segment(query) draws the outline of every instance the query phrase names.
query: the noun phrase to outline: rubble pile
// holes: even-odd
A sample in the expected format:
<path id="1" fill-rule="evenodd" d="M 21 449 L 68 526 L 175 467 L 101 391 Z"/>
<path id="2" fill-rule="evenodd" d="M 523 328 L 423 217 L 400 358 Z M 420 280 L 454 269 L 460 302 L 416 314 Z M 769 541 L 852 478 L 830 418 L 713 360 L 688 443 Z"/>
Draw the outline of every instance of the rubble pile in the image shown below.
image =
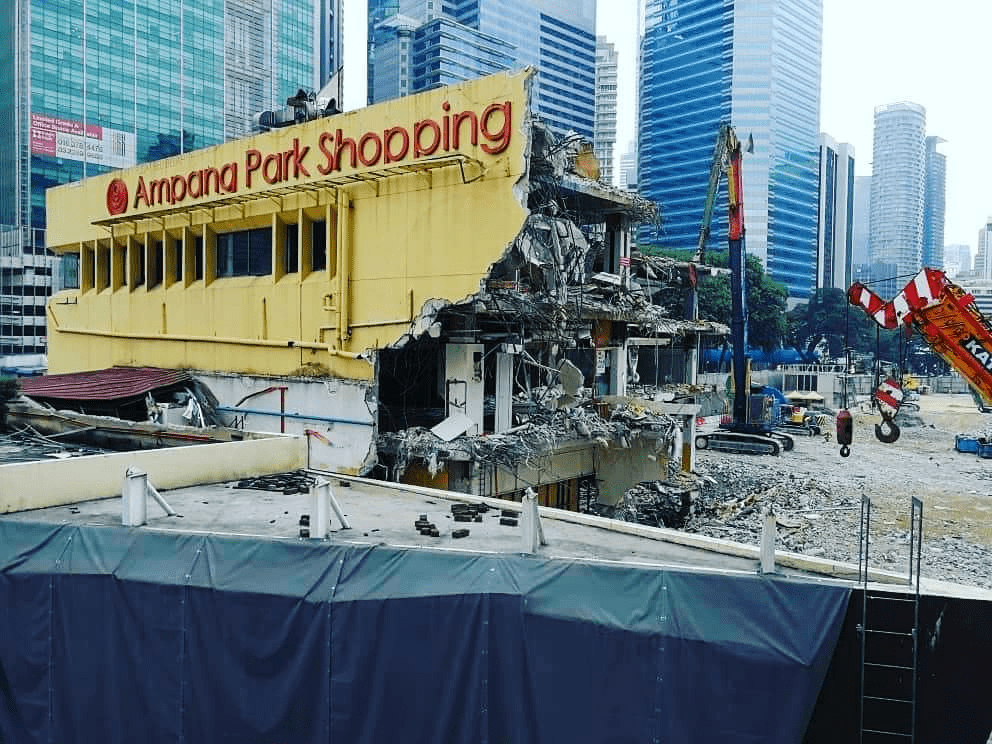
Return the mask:
<path id="1" fill-rule="evenodd" d="M 432 476 L 445 469 L 447 460 L 470 460 L 497 464 L 511 469 L 520 464 L 535 467 L 564 441 L 572 439 L 591 439 L 605 447 L 614 446 L 628 447 L 631 440 L 648 431 L 656 441 L 656 450 L 668 449 L 676 431 L 676 421 L 668 416 L 650 413 L 632 403 L 625 406 L 617 406 L 608 420 L 586 406 L 579 406 L 550 410 L 536 408 L 530 413 L 526 422 L 502 433 L 476 436 L 461 436 L 447 443 L 427 428 L 413 427 L 402 431 L 379 434 L 380 447 L 393 453 L 393 478 L 399 478 L 414 461 L 423 461 Z"/>
<path id="2" fill-rule="evenodd" d="M 762 463 L 751 464 L 740 460 L 714 459 L 697 463 L 699 496 L 683 528 L 687 531 L 752 544 L 759 544 L 762 527 L 762 512 L 767 506 L 777 515 L 779 549 L 845 560 L 857 555 L 857 523 L 860 513 L 860 492 L 840 493 L 821 478 L 810 475 L 798 475 L 763 467 Z"/>
<path id="3" fill-rule="evenodd" d="M 696 513 L 699 495 L 698 480 L 695 476 L 680 471 L 676 462 L 672 461 L 669 465 L 669 477 L 667 481 L 642 482 L 627 490 L 622 501 L 611 516 L 618 520 L 654 526 L 681 529 Z"/>
<path id="4" fill-rule="evenodd" d="M 0 461 L 6 464 L 18 462 L 30 462 L 49 458 L 60 459 L 106 453 L 107 450 L 93 446 L 72 444 L 61 441 L 56 436 L 46 436 L 30 426 L 25 426 L 15 431 L 0 435 Z"/>

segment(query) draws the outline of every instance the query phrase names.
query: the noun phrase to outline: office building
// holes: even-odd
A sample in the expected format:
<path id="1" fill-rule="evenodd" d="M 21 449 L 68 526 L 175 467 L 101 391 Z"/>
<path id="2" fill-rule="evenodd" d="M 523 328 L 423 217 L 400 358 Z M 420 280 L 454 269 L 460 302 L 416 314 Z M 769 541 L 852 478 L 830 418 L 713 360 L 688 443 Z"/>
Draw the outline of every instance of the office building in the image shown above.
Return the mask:
<path id="1" fill-rule="evenodd" d="M 0 48 L 0 108 L 8 125 L 0 139 L 0 356 L 46 353 L 44 298 L 60 285 L 55 259 L 45 252 L 45 189 L 56 185 L 215 144 L 249 133 L 253 113 L 279 105 L 300 88 L 319 88 L 321 74 L 336 64 L 328 39 L 341 15 L 328 0 L 227 0 L 226 4 L 173 0 L 152 4 L 131 0 L 89 0 L 85 3 L 45 0 L 11 0 L 5 3 Z M 75 266 L 66 263 L 70 284 Z"/>
<path id="2" fill-rule="evenodd" d="M 614 175 L 614 149 L 616 141 L 617 123 L 617 93 L 618 55 L 613 44 L 607 41 L 605 36 L 598 36 L 596 51 L 596 104 L 594 149 L 600 165 L 600 181 L 613 185 Z"/>
<path id="3" fill-rule="evenodd" d="M 868 264 L 869 258 L 870 197 L 871 193 L 871 176 L 856 176 L 854 180 L 854 197 L 852 231 L 852 261 L 854 265 Z"/>
<path id="4" fill-rule="evenodd" d="M 853 146 L 847 143 L 838 143 L 827 134 L 820 134 L 818 227 L 817 236 L 817 277 L 816 288 L 836 288 L 845 290 L 851 285 L 852 267 L 854 200 L 854 177 L 855 159 Z"/>
<path id="5" fill-rule="evenodd" d="M 480 77 L 501 70 L 535 66 L 534 111 L 557 132 L 573 131 L 591 140 L 595 131 L 596 65 L 595 0 L 461 0 L 443 3 L 438 0 L 370 0 L 368 6 L 370 103 Z M 397 62 L 391 44 L 400 42 L 388 20 L 396 15 L 406 16 L 413 25 L 409 30 L 418 42 L 409 48 L 406 88 L 397 79 L 403 75 L 403 65 Z"/>
<path id="6" fill-rule="evenodd" d="M 915 103 L 900 102 L 877 107 L 874 113 L 874 125 L 869 244 L 870 261 L 873 266 L 883 264 L 893 268 L 884 269 L 888 274 L 876 274 L 873 279 L 882 281 L 877 291 L 883 296 L 893 296 L 904 285 L 892 277 L 915 274 L 922 266 L 926 175 L 925 108 Z"/>
<path id="7" fill-rule="evenodd" d="M 973 266 L 970 246 L 966 244 L 952 244 L 944 246 L 945 265 L 945 269 L 950 276 L 959 276 L 971 273 Z"/>
<path id="8" fill-rule="evenodd" d="M 715 140 L 722 121 L 732 123 L 742 141 L 754 149 L 744 156 L 743 179 L 747 250 L 760 258 L 771 276 L 788 287 L 792 301 L 808 298 L 816 279 L 819 101 L 822 34 L 822 0 L 685 0 L 674 4 L 665 0 L 647 0 L 641 59 L 639 133 L 640 147 L 640 193 L 661 205 L 661 230 L 647 230 L 641 240 L 674 249 L 694 246 L 702 216 Z M 714 219 L 711 246 L 717 248 L 726 237 L 725 220 Z"/>
<path id="9" fill-rule="evenodd" d="M 990 216 L 983 227 L 978 231 L 977 248 L 973 270 L 976 277 L 982 279 L 992 280 L 992 216 Z"/>
<path id="10" fill-rule="evenodd" d="M 637 171 L 638 165 L 637 140 L 629 142 L 627 150 L 620 156 L 619 181 L 619 186 L 622 188 L 637 191 L 638 187 L 638 180 Z"/>
<path id="11" fill-rule="evenodd" d="M 946 141 L 939 137 L 930 136 L 926 138 L 924 209 L 922 257 L 922 266 L 934 268 L 943 268 L 944 262 L 945 191 L 946 187 L 946 156 L 937 151 L 937 146 Z"/>

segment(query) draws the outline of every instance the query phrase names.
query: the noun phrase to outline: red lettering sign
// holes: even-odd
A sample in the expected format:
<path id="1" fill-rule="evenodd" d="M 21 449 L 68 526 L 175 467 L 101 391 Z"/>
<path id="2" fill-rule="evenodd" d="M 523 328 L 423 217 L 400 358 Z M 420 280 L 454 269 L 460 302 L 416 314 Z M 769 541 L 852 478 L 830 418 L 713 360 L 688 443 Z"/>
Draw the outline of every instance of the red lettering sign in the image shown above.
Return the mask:
<path id="1" fill-rule="evenodd" d="M 339 128 L 318 133 L 316 147 L 323 161 L 312 165 L 320 175 L 326 176 L 346 168 L 357 169 L 360 165 L 369 168 L 477 147 L 487 154 L 494 155 L 505 151 L 511 142 L 513 128 L 511 100 L 489 104 L 479 112 L 471 110 L 452 112 L 449 101 L 441 102 L 441 117 L 420 119 L 409 126 L 389 126 L 380 131 L 367 131 L 352 137 Z M 207 167 L 183 173 L 148 179 L 143 175 L 137 177 L 131 208 L 149 208 L 176 205 L 189 200 L 234 193 L 239 191 L 238 162 L 232 161 L 217 167 Z M 243 158 L 244 188 L 250 189 L 259 187 L 257 176 L 266 184 L 273 185 L 310 177 L 309 145 L 301 145 L 299 137 L 294 137 L 291 149 L 267 153 L 255 148 L 245 149 Z M 130 197 L 126 182 L 119 178 L 109 183 L 106 200 L 108 213 L 118 216 L 127 210 Z"/>

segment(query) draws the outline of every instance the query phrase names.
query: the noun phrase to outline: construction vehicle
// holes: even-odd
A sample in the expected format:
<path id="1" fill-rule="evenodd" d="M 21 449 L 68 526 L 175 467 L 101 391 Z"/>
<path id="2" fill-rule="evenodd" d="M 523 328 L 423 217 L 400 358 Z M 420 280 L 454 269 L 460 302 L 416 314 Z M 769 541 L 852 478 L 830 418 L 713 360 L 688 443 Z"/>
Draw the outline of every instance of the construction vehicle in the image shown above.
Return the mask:
<path id="1" fill-rule="evenodd" d="M 793 449 L 794 441 L 790 435 L 775 430 L 779 419 L 779 411 L 774 397 L 764 394 L 752 394 L 750 378 L 750 364 L 746 354 L 747 332 L 743 199 L 742 194 L 742 146 L 731 126 L 725 123 L 720 127 L 711 165 L 706 199 L 695 259 L 703 262 L 719 182 L 722 175 L 726 173 L 729 216 L 728 244 L 732 302 L 731 341 L 733 352 L 733 394 L 731 416 L 713 433 L 696 435 L 694 442 L 697 448 L 753 454 L 775 454 Z"/>
<path id="2" fill-rule="evenodd" d="M 976 307 L 975 298 L 947 278 L 944 271 L 924 267 L 892 300 L 886 302 L 861 283 L 854 283 L 848 291 L 848 301 L 853 305 L 860 307 L 882 328 L 894 329 L 902 325 L 914 327 L 940 357 L 961 374 L 972 388 L 981 409 L 992 405 L 992 324 Z M 882 409 L 883 425 L 876 425 L 876 435 L 882 442 L 891 442 L 898 438 L 899 430 L 893 420 L 895 411 Z M 888 379 L 890 403 L 894 392 L 897 412 L 901 398 L 892 381 Z"/>

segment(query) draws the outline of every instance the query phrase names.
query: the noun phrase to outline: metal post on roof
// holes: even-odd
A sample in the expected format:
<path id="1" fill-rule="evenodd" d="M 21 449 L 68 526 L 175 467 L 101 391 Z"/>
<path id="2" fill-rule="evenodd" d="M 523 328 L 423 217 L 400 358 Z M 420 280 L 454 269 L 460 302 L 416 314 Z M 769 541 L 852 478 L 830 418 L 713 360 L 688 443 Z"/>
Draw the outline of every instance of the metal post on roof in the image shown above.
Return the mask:
<path id="1" fill-rule="evenodd" d="M 317 478 L 316 482 L 311 486 L 310 492 L 312 503 L 312 518 L 310 524 L 310 539 L 325 539 L 329 536 L 330 528 L 330 513 L 332 509 L 343 529 L 350 529 L 351 526 L 335 498 L 329 482 L 322 478 Z"/>
<path id="2" fill-rule="evenodd" d="M 126 470 L 122 494 L 122 521 L 124 526 L 133 527 L 138 527 L 147 523 L 147 504 L 146 500 L 147 486 L 147 473 L 135 467 L 130 467 Z"/>
<path id="3" fill-rule="evenodd" d="M 533 488 L 528 487 L 522 499 L 522 510 L 521 517 L 522 521 L 521 530 L 523 537 L 523 552 L 533 554 L 537 552 L 538 546 L 547 546 L 540 518 L 537 501 L 537 495 Z"/>
<path id="4" fill-rule="evenodd" d="M 775 511 L 771 507 L 767 507 L 763 510 L 762 517 L 762 529 L 760 547 L 760 574 L 775 573 L 775 546 L 777 526 Z"/>
<path id="5" fill-rule="evenodd" d="M 137 467 L 131 466 L 125 472 L 125 478 L 122 490 L 122 522 L 124 526 L 138 527 L 147 523 L 147 496 L 151 495 L 168 516 L 180 516 L 151 484 L 146 473 Z"/>

